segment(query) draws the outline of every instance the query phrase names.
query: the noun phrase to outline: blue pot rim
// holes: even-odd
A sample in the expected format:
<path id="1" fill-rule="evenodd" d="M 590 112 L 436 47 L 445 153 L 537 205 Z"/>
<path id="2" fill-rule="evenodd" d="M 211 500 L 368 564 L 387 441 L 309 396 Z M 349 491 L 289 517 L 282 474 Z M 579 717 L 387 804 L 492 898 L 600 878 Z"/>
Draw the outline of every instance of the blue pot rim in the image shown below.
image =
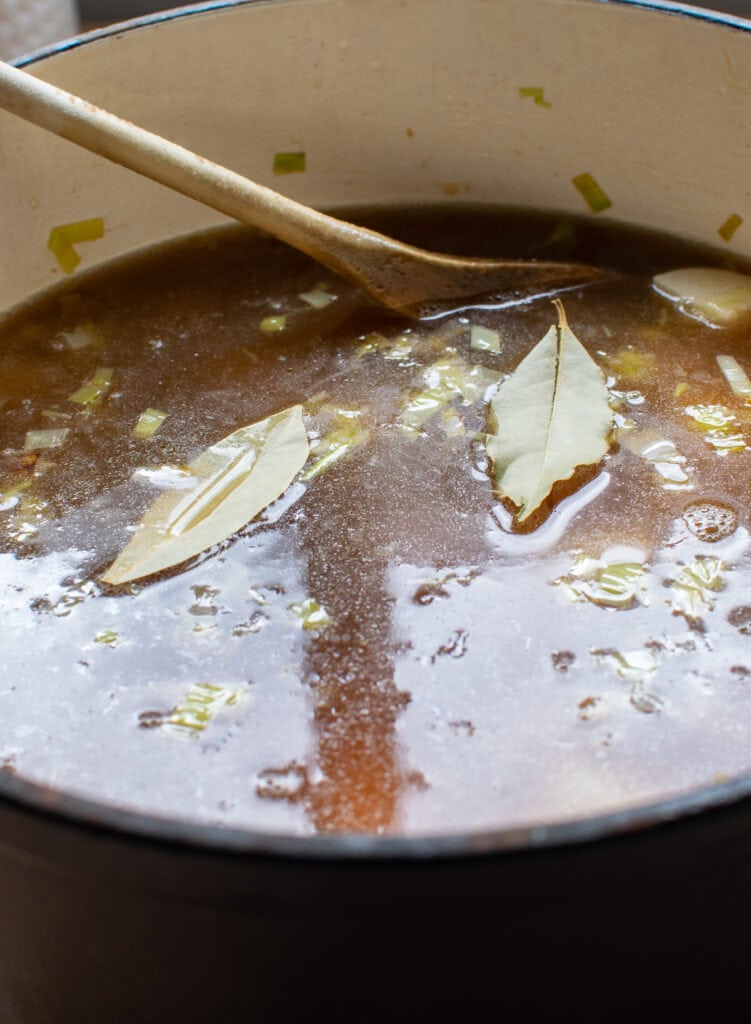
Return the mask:
<path id="1" fill-rule="evenodd" d="M 751 809 L 751 773 L 675 797 L 616 812 L 567 821 L 553 825 L 484 830 L 470 833 L 399 837 L 372 835 L 290 835 L 187 822 L 110 806 L 0 772 L 0 804 L 35 814 L 64 826 L 105 831 L 126 841 L 138 840 L 208 853 L 281 857 L 292 860 L 349 861 L 420 861 L 542 851 L 639 834 L 689 819 L 703 812 Z M 286 0 L 207 0 L 203 2 L 146 15 L 81 34 L 17 58 L 10 63 L 22 68 L 93 42 L 165 22 L 232 8 L 282 2 Z M 617 5 L 699 20 L 747 32 L 751 30 L 751 20 L 665 0 L 587 0 L 593 4 Z"/>

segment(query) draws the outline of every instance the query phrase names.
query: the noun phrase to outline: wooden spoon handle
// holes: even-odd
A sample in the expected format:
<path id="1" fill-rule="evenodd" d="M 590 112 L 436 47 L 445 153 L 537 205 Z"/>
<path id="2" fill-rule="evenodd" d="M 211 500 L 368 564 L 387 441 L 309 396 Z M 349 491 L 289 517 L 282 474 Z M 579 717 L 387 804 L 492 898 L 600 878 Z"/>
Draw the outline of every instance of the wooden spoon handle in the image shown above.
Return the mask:
<path id="1" fill-rule="evenodd" d="M 101 109 L 78 97 L 0 61 L 0 107 L 55 134 L 245 223 L 261 229 L 339 271 L 344 271 L 345 266 L 336 249 L 380 247 L 389 239 L 313 210 L 163 138 Z"/>

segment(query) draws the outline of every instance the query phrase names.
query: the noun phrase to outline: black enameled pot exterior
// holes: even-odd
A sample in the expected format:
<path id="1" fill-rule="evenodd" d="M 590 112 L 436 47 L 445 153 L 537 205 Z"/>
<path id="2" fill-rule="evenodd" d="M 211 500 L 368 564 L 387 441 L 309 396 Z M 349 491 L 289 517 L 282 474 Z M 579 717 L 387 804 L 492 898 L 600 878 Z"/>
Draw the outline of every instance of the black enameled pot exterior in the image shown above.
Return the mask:
<path id="1" fill-rule="evenodd" d="M 461 1019 L 535 1020 L 574 1011 L 581 1020 L 692 1020 L 700 1014 L 739 1021 L 751 1016 L 744 935 L 751 912 L 751 778 L 744 778 L 650 808 L 551 828 L 410 840 L 375 837 L 278 837 L 162 821 L 88 803 L 5 775 L 0 776 L 0 1024 L 154 1024 L 244 1020 L 286 1022 L 320 1014 L 327 1021 L 426 1020 L 448 1011 Z M 216 119 L 211 103 L 201 107 L 201 90 L 218 76 L 199 65 L 201 46 L 212 69 L 218 36 L 226 36 L 226 86 L 241 64 L 251 76 L 253 62 L 273 61 L 273 39 L 304 51 L 314 33 L 320 50 L 338 30 L 337 61 L 360 25 L 362 38 L 423 31 L 437 46 L 455 42 L 456 20 L 466 22 L 467 50 L 481 76 L 476 47 L 484 18 L 504 18 L 510 34 L 527 32 L 554 75 L 580 74 L 583 59 L 577 46 L 638 91 L 668 53 L 670 77 L 658 104 L 642 106 L 651 130 L 692 174 L 686 195 L 665 195 L 663 159 L 626 164 L 617 132 L 606 148 L 624 219 L 679 230 L 693 189 L 708 199 L 687 227 L 707 241 L 741 187 L 748 154 L 748 97 L 743 77 L 751 62 L 749 24 L 656 1 L 632 4 L 594 0 L 472 0 L 472 18 L 443 0 L 398 0 L 290 0 L 274 3 L 221 0 L 148 18 L 28 58 L 33 70 L 108 106 L 129 62 L 140 54 L 139 75 L 159 75 L 171 60 L 200 82 L 188 112 L 172 110 L 173 93 L 139 85 L 133 103 L 155 101 L 149 126 L 164 131 L 175 116 L 184 142 L 197 148 Z M 39 209 L 20 209 L 14 189 L 40 185 L 48 142 L 3 118 L 0 133 L 7 244 L 16 248 L 0 279 L 0 305 L 9 305 L 49 282 L 18 240 L 54 219 L 55 202 L 80 179 L 116 209 L 122 232 L 102 243 L 102 260 L 157 239 L 215 222 L 178 199 L 117 176 L 115 188 L 91 155 L 71 156 L 64 186 L 51 178 Z M 506 201 L 524 203 L 537 193 L 561 209 L 573 203 L 532 147 L 509 181 Z M 318 179 L 311 175 L 303 199 L 331 206 L 354 171 L 340 145 L 337 118 L 328 126 L 324 106 L 319 128 L 334 138 Z M 385 153 L 382 165 L 369 164 L 360 191 L 372 202 L 412 194 L 424 198 L 409 166 L 402 182 L 398 154 Z M 585 122 L 600 103 L 615 123 L 641 100 L 591 89 L 581 73 L 578 88 Z M 674 96 L 693 88 L 708 104 L 691 133 L 672 128 Z M 492 201 L 494 184 L 482 151 L 474 168 L 477 200 Z M 718 67 L 712 83 L 692 85 L 691 72 L 707 55 Z M 260 178 L 251 156 L 239 166 L 215 139 L 210 155 Z M 716 169 L 702 170 L 704 151 L 726 160 L 723 190 L 715 188 Z M 387 98 L 352 129 L 365 134 L 397 98 Z M 435 117 L 418 105 L 412 112 L 429 140 Z M 552 38 L 568 57 L 553 67 L 543 53 Z M 243 51 L 238 28 L 247 22 L 251 45 Z"/>

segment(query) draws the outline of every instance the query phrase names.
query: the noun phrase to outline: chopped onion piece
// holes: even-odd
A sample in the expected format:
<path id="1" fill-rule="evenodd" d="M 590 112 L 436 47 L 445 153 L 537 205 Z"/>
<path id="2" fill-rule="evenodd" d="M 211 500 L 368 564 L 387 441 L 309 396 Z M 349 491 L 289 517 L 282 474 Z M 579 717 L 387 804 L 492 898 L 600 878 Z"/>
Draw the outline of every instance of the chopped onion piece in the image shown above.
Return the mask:
<path id="1" fill-rule="evenodd" d="M 751 313 L 751 276 L 716 268 L 685 268 L 658 275 L 653 279 L 653 286 L 657 292 L 675 304 L 682 312 L 711 326 L 724 326 L 744 315 Z"/>
<path id="2" fill-rule="evenodd" d="M 743 369 L 734 357 L 725 355 L 718 355 L 716 358 L 720 369 L 728 383 L 733 393 L 747 401 L 751 401 L 751 380 Z"/>
<path id="3" fill-rule="evenodd" d="M 24 451 L 32 451 L 60 447 L 64 442 L 69 432 L 69 428 L 53 428 L 49 429 L 33 430 L 27 432 L 25 438 Z"/>
<path id="4" fill-rule="evenodd" d="M 482 326 L 474 325 L 471 328 L 470 341 L 470 347 L 475 350 L 492 352 L 496 353 L 500 352 L 500 335 L 498 331 Z"/>
<path id="5" fill-rule="evenodd" d="M 98 340 L 91 328 L 79 324 L 73 331 L 60 331 L 58 337 L 62 339 L 66 347 L 71 350 L 79 350 L 96 344 Z"/>
<path id="6" fill-rule="evenodd" d="M 332 620 L 325 608 L 312 598 L 308 597 L 301 601 L 291 604 L 288 609 L 299 619 L 303 629 L 309 631 L 321 631 L 331 624 Z"/>
<path id="7" fill-rule="evenodd" d="M 335 300 L 337 298 L 320 286 L 308 292 L 300 293 L 298 297 L 313 308 L 320 310 Z"/>
<path id="8" fill-rule="evenodd" d="M 165 412 L 151 408 L 147 408 L 140 416 L 132 432 L 134 437 L 141 439 L 147 439 L 153 436 L 160 428 L 169 414 Z"/>

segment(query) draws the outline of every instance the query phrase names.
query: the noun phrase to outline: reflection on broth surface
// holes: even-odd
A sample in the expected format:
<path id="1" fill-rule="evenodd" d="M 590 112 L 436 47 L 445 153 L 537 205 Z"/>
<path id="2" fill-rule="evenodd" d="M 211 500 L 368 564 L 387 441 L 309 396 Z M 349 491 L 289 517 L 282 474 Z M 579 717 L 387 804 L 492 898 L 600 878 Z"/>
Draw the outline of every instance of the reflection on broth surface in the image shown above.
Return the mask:
<path id="1" fill-rule="evenodd" d="M 575 470 L 523 524 L 495 493 L 486 448 L 489 400 L 557 318 L 548 298 L 511 306 L 487 301 L 427 322 L 409 322 L 364 302 L 351 287 L 278 243 L 235 228 L 207 234 L 79 279 L 7 321 L 0 336 L 3 679 L 0 685 L 0 753 L 8 770 L 40 783 L 149 813 L 277 832 L 439 833 L 553 822 L 648 802 L 750 770 L 745 727 L 751 695 L 747 593 L 750 408 L 718 368 L 718 354 L 748 367 L 748 320 L 717 330 L 683 314 L 651 288 L 651 274 L 718 258 L 652 235 L 550 216 L 468 209 L 373 213 L 375 227 L 439 250 L 602 262 L 629 275 L 562 295 L 569 323 L 606 377 L 616 426 L 604 461 Z M 300 403 L 312 451 L 282 496 L 239 533 L 173 569 L 115 587 L 101 580 L 158 495 L 194 486 L 190 462 L 228 434 Z"/>

